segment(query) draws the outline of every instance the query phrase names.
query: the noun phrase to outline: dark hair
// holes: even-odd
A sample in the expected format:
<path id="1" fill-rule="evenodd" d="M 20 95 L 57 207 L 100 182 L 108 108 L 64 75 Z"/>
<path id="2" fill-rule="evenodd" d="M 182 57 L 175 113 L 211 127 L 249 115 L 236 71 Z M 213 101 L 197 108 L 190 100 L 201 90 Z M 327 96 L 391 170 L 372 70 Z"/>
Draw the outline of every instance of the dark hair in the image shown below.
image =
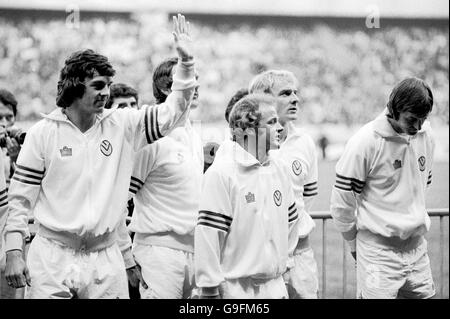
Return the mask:
<path id="1" fill-rule="evenodd" d="M 57 87 L 57 95 L 56 102 L 57 106 L 65 108 L 70 106 L 74 101 L 74 100 L 83 96 L 85 89 L 83 82 L 87 77 L 93 77 L 96 71 L 101 76 L 115 76 L 115 71 L 106 57 L 97 53 L 90 49 L 85 50 L 74 52 L 65 62 L 65 64 L 60 73 L 60 78 Z"/>
<path id="2" fill-rule="evenodd" d="M 18 103 L 16 99 L 13 94 L 9 91 L 5 89 L 0 89 L 0 102 L 4 104 L 5 106 L 9 106 L 13 109 L 12 110 L 15 117 L 17 113 L 17 105 Z"/>
<path id="3" fill-rule="evenodd" d="M 228 123 L 229 121 L 229 116 L 232 109 L 235 104 L 244 97 L 249 94 L 249 93 L 248 89 L 244 88 L 241 88 L 234 94 L 228 103 L 228 104 L 225 111 L 225 118 Z"/>
<path id="4" fill-rule="evenodd" d="M 424 117 L 431 112 L 433 105 L 433 95 L 429 86 L 421 79 L 413 77 L 405 79 L 395 86 L 390 95 L 387 106 L 389 113 L 387 115 L 397 121 L 401 113 L 408 112 L 408 111 L 420 117 Z"/>
<path id="5" fill-rule="evenodd" d="M 156 100 L 156 103 L 159 104 L 164 103 L 167 97 L 166 93 L 163 92 L 163 90 L 169 90 L 171 87 L 173 82 L 172 71 L 173 67 L 178 63 L 178 57 L 173 57 L 165 60 L 158 65 L 157 66 L 153 74 L 153 84 L 152 82 L 153 90 L 153 94 Z"/>
<path id="6" fill-rule="evenodd" d="M 262 115 L 260 110 L 260 106 L 264 104 L 271 105 L 276 103 L 276 99 L 267 94 L 249 94 L 237 102 L 234 106 L 229 116 L 229 127 L 232 129 L 239 129 L 243 131 L 250 128 L 259 128 L 260 122 Z"/>
<path id="7" fill-rule="evenodd" d="M 134 97 L 136 101 L 137 104 L 138 102 L 138 92 L 133 88 L 132 87 L 122 83 L 115 83 L 110 86 L 110 94 L 107 102 L 105 106 L 106 110 L 107 109 L 111 108 L 115 98 L 123 97 L 127 98 L 128 97 Z"/>

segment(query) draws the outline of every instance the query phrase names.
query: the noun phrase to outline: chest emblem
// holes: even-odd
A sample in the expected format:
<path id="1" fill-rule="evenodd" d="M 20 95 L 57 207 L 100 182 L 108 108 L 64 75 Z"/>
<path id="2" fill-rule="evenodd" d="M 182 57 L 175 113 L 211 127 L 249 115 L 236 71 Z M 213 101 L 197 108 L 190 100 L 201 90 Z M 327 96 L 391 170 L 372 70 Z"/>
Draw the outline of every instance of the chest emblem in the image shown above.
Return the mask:
<path id="1" fill-rule="evenodd" d="M 278 190 L 276 190 L 273 194 L 274 203 L 278 206 L 280 206 L 282 202 L 282 195 L 280 191 Z"/>
<path id="2" fill-rule="evenodd" d="M 246 196 L 245 194 L 245 198 L 247 203 L 251 203 L 255 202 L 255 195 L 253 193 L 249 192 L 248 193 Z"/>
<path id="3" fill-rule="evenodd" d="M 60 149 L 61 157 L 73 156 L 72 155 L 72 148 L 70 148 L 66 146 L 64 146 L 64 147 Z"/>
<path id="4" fill-rule="evenodd" d="M 111 144 L 108 140 L 103 140 L 100 145 L 100 150 L 102 153 L 102 154 L 106 156 L 110 156 L 112 154 L 113 150 L 113 148 Z"/>
<path id="5" fill-rule="evenodd" d="M 424 156 L 420 156 L 418 160 L 419 166 L 420 171 L 424 171 L 425 170 L 426 158 Z"/>
<path id="6" fill-rule="evenodd" d="M 292 164 L 292 169 L 295 175 L 297 175 L 297 176 L 301 174 L 302 170 L 302 166 L 299 160 L 294 160 Z"/>
<path id="7" fill-rule="evenodd" d="M 395 160 L 393 164 L 394 169 L 398 169 L 402 167 L 402 163 L 401 160 Z"/>

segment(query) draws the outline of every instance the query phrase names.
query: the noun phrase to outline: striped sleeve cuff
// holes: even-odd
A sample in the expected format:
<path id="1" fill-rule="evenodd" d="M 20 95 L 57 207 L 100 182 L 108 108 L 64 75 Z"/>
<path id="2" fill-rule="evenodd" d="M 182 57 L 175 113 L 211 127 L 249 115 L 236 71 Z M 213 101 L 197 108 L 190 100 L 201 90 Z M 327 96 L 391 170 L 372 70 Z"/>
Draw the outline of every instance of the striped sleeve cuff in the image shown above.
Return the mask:
<path id="1" fill-rule="evenodd" d="M 130 183 L 129 192 L 133 194 L 134 195 L 136 195 L 139 190 L 141 189 L 144 184 L 144 182 L 143 182 L 137 178 L 133 176 L 132 175 Z"/>
<path id="2" fill-rule="evenodd" d="M 158 121 L 158 112 L 159 106 L 155 105 L 151 106 L 147 106 L 147 108 L 145 111 L 145 116 L 144 120 L 145 130 L 146 140 L 148 144 L 150 144 L 163 137 L 163 136 L 160 131 Z"/>
<path id="3" fill-rule="evenodd" d="M 318 193 L 318 188 L 317 181 L 310 183 L 304 185 L 304 187 L 303 196 L 306 197 L 316 196 Z"/>
<path id="4" fill-rule="evenodd" d="M 8 198 L 7 189 L 3 189 L 5 190 L 0 191 L 0 208 L 6 206 L 7 206 L 8 202 Z"/>
<path id="5" fill-rule="evenodd" d="M 288 221 L 289 223 L 293 222 L 298 219 L 298 214 L 295 202 L 290 206 L 289 205 L 288 212 Z"/>
<path id="6" fill-rule="evenodd" d="M 343 176 L 338 174 L 336 174 L 336 182 L 334 186 L 336 188 L 340 190 L 349 191 L 356 192 L 354 193 L 361 194 L 362 191 L 365 185 L 365 181 L 362 181 L 355 178 Z"/>
<path id="7" fill-rule="evenodd" d="M 12 178 L 12 179 L 25 184 L 32 185 L 40 185 L 42 180 L 44 176 L 45 170 L 40 171 L 32 168 L 17 164 L 16 169 Z"/>
<path id="8" fill-rule="evenodd" d="M 428 176 L 427 182 L 427 186 L 429 186 L 432 182 L 432 172 L 430 169 Z"/>
<path id="9" fill-rule="evenodd" d="M 197 225 L 201 225 L 213 228 L 219 230 L 219 231 L 228 232 L 231 225 L 232 219 L 231 217 L 221 214 L 208 211 L 199 211 L 199 215 Z"/>

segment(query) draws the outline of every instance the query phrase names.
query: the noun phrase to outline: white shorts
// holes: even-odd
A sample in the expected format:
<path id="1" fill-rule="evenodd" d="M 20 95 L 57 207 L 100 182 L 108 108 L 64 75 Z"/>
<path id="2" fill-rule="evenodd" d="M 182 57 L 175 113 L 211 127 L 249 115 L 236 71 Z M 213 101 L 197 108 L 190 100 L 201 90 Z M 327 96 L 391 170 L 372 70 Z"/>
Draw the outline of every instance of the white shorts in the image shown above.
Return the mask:
<path id="1" fill-rule="evenodd" d="M 308 247 L 295 253 L 294 258 L 294 266 L 283 275 L 289 295 L 289 299 L 317 299 L 318 297 L 319 284 L 318 275 L 318 269 L 312 248 Z"/>
<path id="2" fill-rule="evenodd" d="M 267 280 L 255 280 L 251 278 L 243 278 L 226 280 L 225 282 L 220 285 L 221 294 L 223 299 L 287 299 L 288 296 L 285 284 L 282 275 L 276 278 Z"/>
<path id="3" fill-rule="evenodd" d="M 384 246 L 376 242 L 370 242 L 365 239 L 361 239 L 358 232 L 357 243 L 357 298 L 370 299 L 384 299 L 407 298 L 421 299 L 430 298 L 435 295 L 435 291 L 427 249 L 427 243 L 424 238 L 416 247 L 405 249 L 394 249 L 390 247 Z"/>
<path id="4" fill-rule="evenodd" d="M 141 266 L 142 276 L 149 289 L 144 289 L 140 284 L 140 291 L 141 299 L 184 299 L 193 297 L 196 294 L 194 276 L 194 262 L 193 253 L 166 247 L 149 245 L 135 244 L 133 247 L 133 254 L 137 263 Z"/>
<path id="5" fill-rule="evenodd" d="M 31 243 L 27 258 L 27 264 L 31 277 L 31 287 L 27 289 L 26 298 L 35 299 L 61 298 L 98 299 L 129 299 L 128 281 L 123 258 L 118 245 L 114 244 L 106 249 L 89 253 L 77 251 L 52 240 L 42 237 L 38 233 Z"/>

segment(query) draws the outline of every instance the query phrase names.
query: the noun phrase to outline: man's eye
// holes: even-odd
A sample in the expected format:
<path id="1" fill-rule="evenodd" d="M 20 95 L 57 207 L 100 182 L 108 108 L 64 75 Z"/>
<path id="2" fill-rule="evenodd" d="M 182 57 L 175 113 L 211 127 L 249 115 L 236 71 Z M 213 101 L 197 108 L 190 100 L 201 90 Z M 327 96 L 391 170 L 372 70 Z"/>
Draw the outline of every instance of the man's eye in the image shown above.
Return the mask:
<path id="1" fill-rule="evenodd" d="M 104 83 L 95 83 L 92 85 L 94 89 L 99 90 L 101 90 L 108 84 Z"/>

